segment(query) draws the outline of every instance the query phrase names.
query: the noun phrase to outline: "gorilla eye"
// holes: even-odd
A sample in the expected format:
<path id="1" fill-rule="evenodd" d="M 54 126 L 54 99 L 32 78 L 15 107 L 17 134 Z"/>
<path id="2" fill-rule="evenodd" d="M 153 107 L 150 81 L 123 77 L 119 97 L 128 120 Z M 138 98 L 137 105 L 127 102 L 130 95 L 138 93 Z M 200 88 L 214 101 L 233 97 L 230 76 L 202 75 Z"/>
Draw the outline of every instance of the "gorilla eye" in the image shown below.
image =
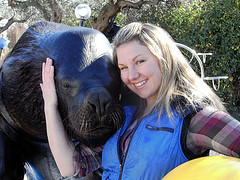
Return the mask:
<path id="1" fill-rule="evenodd" d="M 62 88 L 64 89 L 68 89 L 70 86 L 70 84 L 66 82 L 62 82 L 61 85 Z"/>

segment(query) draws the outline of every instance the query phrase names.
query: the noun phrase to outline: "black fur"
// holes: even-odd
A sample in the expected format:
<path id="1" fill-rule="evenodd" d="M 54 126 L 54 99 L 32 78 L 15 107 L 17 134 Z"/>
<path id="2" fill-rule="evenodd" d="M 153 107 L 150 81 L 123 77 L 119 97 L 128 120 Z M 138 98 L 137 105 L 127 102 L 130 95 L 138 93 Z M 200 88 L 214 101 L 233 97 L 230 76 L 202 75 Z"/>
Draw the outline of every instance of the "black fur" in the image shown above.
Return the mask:
<path id="1" fill-rule="evenodd" d="M 103 145 L 106 141 L 118 128 L 124 115 L 122 107 L 119 101 L 120 81 L 119 73 L 112 62 L 111 47 L 105 36 L 101 33 L 95 30 L 82 27 L 71 27 L 61 24 L 46 22 L 40 22 L 32 26 L 24 33 L 8 56 L 1 71 L 0 78 L 0 108 L 2 120 L 0 119 L 2 144 L 0 150 L 3 154 L 0 160 L 0 165 L 4 167 L 11 167 L 7 170 L 0 170 L 0 178 L 7 177 L 11 178 L 10 172 L 15 172 L 19 169 L 23 169 L 23 163 L 28 162 L 39 171 L 43 178 L 49 179 L 53 178 L 54 171 L 58 171 L 51 155 L 46 137 L 46 131 L 42 93 L 40 88 L 42 63 L 49 57 L 54 60 L 56 89 L 59 99 L 59 110 L 62 117 L 65 128 L 71 138 L 92 147 Z M 16 154 L 17 157 L 11 157 L 11 154 Z M 11 129 L 12 133 L 8 134 L 8 129 Z M 22 176 L 14 175 L 15 179 Z M 14 169 L 13 164 L 19 167 Z M 17 153 L 16 148 L 20 148 Z M 6 152 L 11 149 L 10 153 Z M 4 159 L 8 159 L 7 163 Z"/>

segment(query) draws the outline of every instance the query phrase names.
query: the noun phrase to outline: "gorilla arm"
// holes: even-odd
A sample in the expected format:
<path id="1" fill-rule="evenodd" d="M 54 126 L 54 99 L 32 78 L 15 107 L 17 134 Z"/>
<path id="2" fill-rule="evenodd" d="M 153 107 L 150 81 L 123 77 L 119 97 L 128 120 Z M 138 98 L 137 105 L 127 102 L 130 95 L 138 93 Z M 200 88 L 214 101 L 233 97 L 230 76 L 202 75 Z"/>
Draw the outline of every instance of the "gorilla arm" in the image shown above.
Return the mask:
<path id="1" fill-rule="evenodd" d="M 48 58 L 47 57 L 46 63 L 43 63 L 42 70 L 42 79 L 43 83 L 40 84 L 43 93 L 45 114 L 47 130 L 47 134 L 50 147 L 51 150 L 57 165 L 62 176 L 71 176 L 74 174 L 73 157 L 74 150 L 75 146 L 74 145 L 68 137 L 65 131 L 60 114 L 59 115 L 58 107 L 57 96 L 55 88 L 54 75 L 54 68 L 52 64 L 52 60 Z"/>

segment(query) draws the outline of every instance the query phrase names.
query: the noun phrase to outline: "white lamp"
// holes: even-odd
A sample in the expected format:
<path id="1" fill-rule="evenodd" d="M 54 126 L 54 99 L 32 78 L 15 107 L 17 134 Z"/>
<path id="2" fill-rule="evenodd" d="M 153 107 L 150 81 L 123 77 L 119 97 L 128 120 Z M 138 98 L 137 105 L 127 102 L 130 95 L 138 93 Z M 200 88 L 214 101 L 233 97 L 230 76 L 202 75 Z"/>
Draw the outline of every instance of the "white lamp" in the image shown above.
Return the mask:
<path id="1" fill-rule="evenodd" d="M 79 26 L 82 26 L 83 25 L 83 21 L 88 19 L 89 18 L 91 14 L 91 10 L 89 6 L 86 4 L 79 4 L 75 9 L 75 16 L 78 17 L 76 18 L 80 20 Z"/>

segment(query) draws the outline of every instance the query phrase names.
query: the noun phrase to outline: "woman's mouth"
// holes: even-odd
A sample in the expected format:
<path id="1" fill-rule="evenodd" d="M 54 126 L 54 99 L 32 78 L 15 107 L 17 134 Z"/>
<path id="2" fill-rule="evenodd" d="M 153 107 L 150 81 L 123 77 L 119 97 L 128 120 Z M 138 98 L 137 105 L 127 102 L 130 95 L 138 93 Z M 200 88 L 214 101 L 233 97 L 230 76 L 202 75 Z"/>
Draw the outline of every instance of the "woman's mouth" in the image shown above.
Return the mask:
<path id="1" fill-rule="evenodd" d="M 134 86 L 138 88 L 140 88 L 144 86 L 144 85 L 147 81 L 148 80 L 143 80 L 145 81 L 142 81 L 138 83 L 134 83 Z"/>

